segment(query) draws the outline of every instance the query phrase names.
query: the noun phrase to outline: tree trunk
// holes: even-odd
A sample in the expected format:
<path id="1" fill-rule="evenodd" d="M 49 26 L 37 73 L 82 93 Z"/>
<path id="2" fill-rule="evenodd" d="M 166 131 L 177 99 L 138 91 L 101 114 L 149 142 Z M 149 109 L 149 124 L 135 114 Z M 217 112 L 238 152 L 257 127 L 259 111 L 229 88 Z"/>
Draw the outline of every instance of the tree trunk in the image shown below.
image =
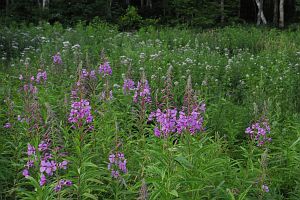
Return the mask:
<path id="1" fill-rule="evenodd" d="M 221 24 L 224 24 L 224 17 L 225 19 L 224 14 L 224 0 L 221 0 L 220 6 L 221 12 Z"/>
<path id="2" fill-rule="evenodd" d="M 46 5 L 46 0 L 43 0 L 42 3 L 42 10 L 44 10 Z"/>
<path id="3" fill-rule="evenodd" d="M 275 0 L 273 1 L 274 3 L 273 18 L 273 23 L 276 27 L 278 24 L 278 0 Z"/>
<path id="4" fill-rule="evenodd" d="M 284 0 L 280 0 L 279 7 L 279 12 L 280 16 L 279 17 L 279 27 L 282 28 L 284 27 Z"/>
<path id="5" fill-rule="evenodd" d="M 151 9 L 152 9 L 152 0 L 147 0 L 146 5 L 148 7 Z"/>
<path id="6" fill-rule="evenodd" d="M 144 0 L 141 0 L 141 7 L 143 10 L 144 6 Z"/>
<path id="7" fill-rule="evenodd" d="M 241 10 L 240 12 L 241 8 L 241 0 L 239 0 L 238 7 L 238 18 L 242 17 L 241 16 Z"/>
<path id="8" fill-rule="evenodd" d="M 256 3 L 258 8 L 257 21 L 257 25 L 261 25 L 260 24 L 262 20 L 263 24 L 267 24 L 267 22 L 263 12 L 263 0 L 256 0 Z"/>
<path id="9" fill-rule="evenodd" d="M 168 0 L 163 0 L 163 15 L 165 18 L 168 8 Z"/>
<path id="10" fill-rule="evenodd" d="M 6 0 L 5 8 L 6 10 L 6 15 L 8 15 L 9 1 L 10 0 Z"/>
<path id="11" fill-rule="evenodd" d="M 112 19 L 111 7 L 112 5 L 112 0 L 107 0 L 107 17 L 108 19 Z"/>
<path id="12" fill-rule="evenodd" d="M 38 7 L 40 8 L 41 6 L 40 0 L 37 0 Z"/>

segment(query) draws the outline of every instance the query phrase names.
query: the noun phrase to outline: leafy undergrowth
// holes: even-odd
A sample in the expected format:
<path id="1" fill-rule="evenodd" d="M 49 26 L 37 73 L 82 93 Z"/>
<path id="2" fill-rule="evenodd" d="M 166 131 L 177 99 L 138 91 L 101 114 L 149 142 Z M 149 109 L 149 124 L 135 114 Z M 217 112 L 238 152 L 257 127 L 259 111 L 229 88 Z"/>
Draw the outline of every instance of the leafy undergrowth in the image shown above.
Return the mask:
<path id="1" fill-rule="evenodd" d="M 38 27 L 26 26 L 3 28 L 0 32 L 1 81 L 0 144 L 0 189 L 1 199 L 247 199 L 300 199 L 299 168 L 300 154 L 300 87 L 300 68 L 299 31 L 284 31 L 259 29 L 252 27 L 230 27 L 197 33 L 191 30 L 145 28 L 133 33 L 119 32 L 113 27 L 98 22 L 85 26 L 79 24 L 73 28 L 64 29 L 61 25 L 42 24 Z"/>

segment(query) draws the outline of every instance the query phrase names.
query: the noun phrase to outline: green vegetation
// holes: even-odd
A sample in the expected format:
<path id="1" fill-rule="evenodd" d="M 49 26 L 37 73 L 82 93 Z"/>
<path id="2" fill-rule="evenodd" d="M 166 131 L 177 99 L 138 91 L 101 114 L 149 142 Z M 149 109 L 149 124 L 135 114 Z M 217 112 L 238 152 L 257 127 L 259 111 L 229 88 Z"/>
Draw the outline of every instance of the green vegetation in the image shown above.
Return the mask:
<path id="1" fill-rule="evenodd" d="M 0 141 L 0 199 L 185 199 L 300 199 L 300 73 L 300 38 L 299 29 L 280 31 L 274 29 L 236 26 L 202 31 L 173 28 L 142 28 L 135 32 L 120 32 L 113 26 L 95 21 L 86 26 L 80 23 L 72 28 L 64 28 L 59 24 L 52 25 L 44 24 L 37 26 L 12 26 L 0 30 Z M 183 104 L 189 75 L 191 76 L 192 86 L 197 97 L 194 101 L 198 103 L 205 102 L 206 108 L 203 125 L 204 129 L 192 135 L 186 130 L 179 134 L 175 131 L 164 137 L 156 137 L 152 131 L 158 122 L 148 120 L 150 113 L 157 110 L 160 103 L 168 101 L 164 106 L 175 108 L 180 111 Z M 134 91 L 123 94 L 123 78 L 131 78 L 137 84 L 144 72 L 151 88 L 151 103 L 144 105 L 133 102 Z M 267 119 L 271 129 L 267 136 L 273 139 L 260 146 L 245 133 L 246 128 L 262 118 Z M 92 122 L 73 123 L 69 120 L 72 102 L 84 99 L 90 101 L 90 113 L 93 117 Z M 123 152 L 127 162 L 127 171 L 116 178 L 111 176 L 111 171 L 108 167 L 110 154 L 120 159 L 116 152 Z M 52 176 L 40 169 L 40 159 L 50 151 L 55 162 L 68 161 L 66 169 L 57 167 Z M 104 64 L 107 60 L 112 70 L 112 75 L 98 74 L 99 64 Z M 96 71 L 96 78 L 83 78 L 83 69 Z M 66 182 L 59 192 L 54 191 L 61 179 L 73 181 L 70 187 Z M 29 169 L 30 176 L 23 177 L 27 161 L 32 159 L 35 163 Z M 170 88 L 173 99 L 164 97 L 162 89 Z M 43 141 L 50 145 L 44 150 L 37 150 Z M 123 19 L 131 22 L 139 19 L 127 15 Z M 41 170 L 47 179 L 46 184 L 41 184 Z M 28 143 L 35 148 L 35 153 L 28 151 Z M 35 75 L 47 71 L 47 79 L 43 81 L 44 75 Z M 72 91 L 77 91 L 77 99 L 72 98 Z M 29 81 L 30 76 L 35 76 L 35 80 Z M 112 90 L 112 99 L 107 93 Z M 53 61 L 54 54 L 58 60 Z M 173 71 L 168 73 L 171 65 Z"/>
<path id="2" fill-rule="evenodd" d="M 139 27 L 141 21 L 145 21 L 143 24 L 155 23 L 161 25 L 167 25 L 174 26 L 180 24 L 192 27 L 210 28 L 211 27 L 237 24 L 256 23 L 258 16 L 263 15 L 266 19 L 267 26 L 282 27 L 289 24 L 299 22 L 300 17 L 300 0 L 203 0 L 78 0 L 74 1 L 68 0 L 6 0 L 0 2 L 0 23 L 10 24 L 15 21 L 20 22 L 34 23 L 37 24 L 41 21 L 45 21 L 53 24 L 57 22 L 67 25 L 74 25 L 80 21 L 85 21 L 90 22 L 96 17 L 108 22 L 119 24 L 121 29 L 130 27 L 131 29 Z M 260 10 L 260 3 L 263 5 Z M 259 14 L 261 9 L 263 14 Z M 132 23 L 137 22 L 137 24 Z"/>

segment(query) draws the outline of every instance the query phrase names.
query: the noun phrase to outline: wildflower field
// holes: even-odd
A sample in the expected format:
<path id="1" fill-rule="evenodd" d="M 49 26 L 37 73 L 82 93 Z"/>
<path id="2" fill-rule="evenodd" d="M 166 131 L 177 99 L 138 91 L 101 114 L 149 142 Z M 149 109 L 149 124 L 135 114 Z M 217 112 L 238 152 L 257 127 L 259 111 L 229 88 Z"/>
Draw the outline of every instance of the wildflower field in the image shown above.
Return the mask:
<path id="1" fill-rule="evenodd" d="M 0 29 L 0 181 L 0 199 L 152 199 L 166 200 L 171 199 L 227 199 L 231 200 L 262 199 L 300 199 L 300 30 L 279 30 L 267 28 L 243 27 L 229 27 L 202 31 L 174 28 L 143 28 L 135 32 L 119 32 L 115 27 L 102 23 L 94 22 L 88 25 L 79 24 L 72 28 L 64 28 L 60 25 L 18 26 L 4 27 Z"/>

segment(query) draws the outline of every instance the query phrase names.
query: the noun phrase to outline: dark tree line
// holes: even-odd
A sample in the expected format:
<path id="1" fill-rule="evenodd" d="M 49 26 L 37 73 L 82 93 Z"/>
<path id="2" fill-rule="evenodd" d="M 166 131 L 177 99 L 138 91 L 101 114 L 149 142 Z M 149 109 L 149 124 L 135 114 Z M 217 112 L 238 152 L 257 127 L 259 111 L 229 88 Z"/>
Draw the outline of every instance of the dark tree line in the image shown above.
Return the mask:
<path id="1" fill-rule="evenodd" d="M 137 10 L 136 15 L 140 15 L 144 19 L 156 19 L 156 22 L 164 24 L 175 24 L 182 23 L 193 26 L 212 26 L 218 24 L 243 23 L 250 22 L 259 24 L 267 24 L 282 27 L 284 27 L 285 23 L 296 22 L 300 16 L 299 12 L 300 8 L 300 0 L 0 0 L 1 19 L 9 19 L 18 21 L 37 22 L 41 20 L 49 21 L 51 23 L 58 21 L 62 23 L 70 24 L 79 20 L 89 21 L 96 17 L 109 21 L 118 23 L 121 17 L 125 15 L 128 11 L 127 7 L 134 6 Z M 133 17 L 134 12 L 129 15 Z"/>

